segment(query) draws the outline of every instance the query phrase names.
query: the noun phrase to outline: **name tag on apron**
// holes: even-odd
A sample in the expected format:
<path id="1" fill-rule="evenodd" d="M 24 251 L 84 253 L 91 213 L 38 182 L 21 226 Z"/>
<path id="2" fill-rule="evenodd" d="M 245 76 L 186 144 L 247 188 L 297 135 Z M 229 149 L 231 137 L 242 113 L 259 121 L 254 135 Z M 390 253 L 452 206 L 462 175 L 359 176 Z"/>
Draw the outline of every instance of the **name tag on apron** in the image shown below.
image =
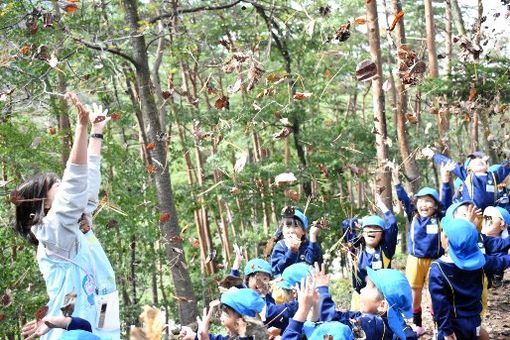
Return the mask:
<path id="1" fill-rule="evenodd" d="M 106 330 L 116 330 L 120 329 L 119 306 L 119 301 L 118 290 L 113 292 L 105 295 L 95 295 L 96 315 L 97 315 L 96 328 Z"/>
<path id="2" fill-rule="evenodd" d="M 438 234 L 439 230 L 439 228 L 437 224 L 430 224 L 426 226 L 426 233 L 429 234 Z"/>
<path id="3" fill-rule="evenodd" d="M 382 269 L 382 261 L 374 261 L 373 263 L 372 261 L 371 268 L 374 270 Z"/>
<path id="4" fill-rule="evenodd" d="M 486 185 L 486 191 L 489 192 L 494 192 L 495 190 L 495 186 L 493 185 Z"/>

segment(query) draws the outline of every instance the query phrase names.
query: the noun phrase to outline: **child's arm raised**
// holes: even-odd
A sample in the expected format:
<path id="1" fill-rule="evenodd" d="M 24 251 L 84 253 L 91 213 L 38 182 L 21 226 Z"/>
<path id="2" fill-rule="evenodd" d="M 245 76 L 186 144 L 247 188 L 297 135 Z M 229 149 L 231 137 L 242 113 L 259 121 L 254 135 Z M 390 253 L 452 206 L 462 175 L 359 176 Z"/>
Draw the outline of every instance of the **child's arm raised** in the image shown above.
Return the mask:
<path id="1" fill-rule="evenodd" d="M 452 189 L 450 184 L 451 178 L 451 173 L 456 165 L 454 162 L 449 162 L 441 165 L 441 175 L 442 179 L 441 188 L 440 205 L 439 209 L 443 212 L 452 204 L 453 194 Z"/>
<path id="2" fill-rule="evenodd" d="M 311 309 L 313 305 L 314 297 L 317 293 L 314 281 L 308 277 L 306 281 L 303 279 L 300 286 L 296 288 L 298 295 L 298 304 L 299 306 L 293 318 L 289 322 L 289 324 L 282 335 L 281 340 L 299 340 L 303 332 L 303 325 L 307 318 L 308 314 Z"/>
<path id="3" fill-rule="evenodd" d="M 507 160 L 501 164 L 501 165 L 494 173 L 496 180 L 499 183 L 503 181 L 510 173 L 510 162 Z"/>
<path id="4" fill-rule="evenodd" d="M 385 255 L 390 259 L 394 256 L 396 248 L 398 235 L 398 229 L 397 220 L 395 216 L 391 210 L 386 206 L 379 195 L 376 195 L 376 202 L 377 206 L 383 213 L 385 217 L 385 228 L 381 245 L 384 250 Z"/>
<path id="5" fill-rule="evenodd" d="M 464 167 L 464 166 L 457 163 L 452 160 L 446 156 L 442 154 L 436 153 L 431 149 L 427 147 L 422 150 L 422 154 L 426 157 L 433 160 L 434 163 L 439 165 L 452 162 L 456 165 L 455 166 L 452 170 L 453 173 L 462 180 L 464 181 L 468 175 L 467 171 Z"/>

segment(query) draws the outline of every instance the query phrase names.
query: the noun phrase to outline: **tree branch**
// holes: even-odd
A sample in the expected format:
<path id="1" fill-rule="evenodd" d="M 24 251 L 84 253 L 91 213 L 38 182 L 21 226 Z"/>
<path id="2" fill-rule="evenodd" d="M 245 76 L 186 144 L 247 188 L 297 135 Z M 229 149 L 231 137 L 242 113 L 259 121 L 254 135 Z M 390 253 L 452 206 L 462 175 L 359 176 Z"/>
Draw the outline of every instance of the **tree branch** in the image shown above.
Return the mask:
<path id="1" fill-rule="evenodd" d="M 235 1 L 229 4 L 222 5 L 218 6 L 201 6 L 193 8 L 183 9 L 179 9 L 175 12 L 167 13 L 162 14 L 150 19 L 148 22 L 152 24 L 159 20 L 166 18 L 173 17 L 174 15 L 181 14 L 192 13 L 202 11 L 207 11 L 220 10 L 229 8 L 233 7 L 239 3 L 243 1 L 244 0 L 235 0 Z"/>
<path id="2" fill-rule="evenodd" d="M 127 60 L 132 63 L 136 68 L 137 64 L 133 57 L 121 51 L 120 49 L 116 48 L 111 48 L 102 46 L 85 40 L 81 38 L 71 36 L 72 39 L 77 42 L 89 48 L 100 51 L 107 51 L 111 53 L 121 57 Z"/>

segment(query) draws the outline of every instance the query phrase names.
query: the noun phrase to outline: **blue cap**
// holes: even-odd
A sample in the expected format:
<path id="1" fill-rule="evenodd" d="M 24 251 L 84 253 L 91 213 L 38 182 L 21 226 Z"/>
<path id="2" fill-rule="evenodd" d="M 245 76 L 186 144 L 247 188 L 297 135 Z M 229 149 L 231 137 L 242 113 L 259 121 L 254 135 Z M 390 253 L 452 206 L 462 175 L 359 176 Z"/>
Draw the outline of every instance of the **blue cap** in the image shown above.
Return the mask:
<path id="1" fill-rule="evenodd" d="M 449 219 L 443 225 L 443 230 L 448 238 L 448 253 L 457 267 L 464 270 L 470 271 L 482 268 L 485 264 L 485 258 L 478 245 L 479 236 L 474 224 L 464 219 Z"/>
<path id="2" fill-rule="evenodd" d="M 69 330 L 71 331 L 66 331 L 58 338 L 61 340 L 101 340 L 101 338 L 94 334 L 90 332 L 82 330 Z"/>
<path id="3" fill-rule="evenodd" d="M 258 293 L 253 290 L 248 288 L 236 289 L 234 288 L 222 294 L 220 300 L 221 303 L 226 305 L 233 309 L 242 316 L 246 315 L 247 316 L 254 317 L 264 309 L 265 303 Z"/>
<path id="4" fill-rule="evenodd" d="M 404 318 L 408 319 L 413 316 L 412 307 L 412 291 L 409 282 L 403 273 L 397 270 L 391 269 L 382 269 L 375 271 L 371 268 L 367 267 L 367 273 L 369 278 L 383 295 L 389 306 L 388 313 L 388 322 L 391 329 L 399 338 L 404 339 L 406 338 L 404 332 L 405 325 Z"/>
<path id="5" fill-rule="evenodd" d="M 483 215 L 493 215 L 502 219 L 505 225 L 510 226 L 510 213 L 505 209 L 501 207 L 497 207 L 489 206 L 484 210 Z"/>
<path id="6" fill-rule="evenodd" d="M 454 218 L 454 214 L 457 209 L 461 206 L 463 205 L 474 204 L 473 201 L 469 200 L 463 200 L 465 201 L 458 202 L 453 204 L 446 210 L 444 218 L 441 220 L 441 224 L 444 224 L 447 223 L 445 222 Z"/>
<path id="7" fill-rule="evenodd" d="M 354 340 L 354 336 L 350 327 L 340 322 L 336 321 L 332 321 L 321 323 L 314 323 L 306 320 L 303 327 L 305 335 L 308 340 L 324 340 L 324 336 L 332 336 L 334 340 Z"/>
<path id="8" fill-rule="evenodd" d="M 457 191 L 458 191 L 459 188 L 462 184 L 463 186 L 463 181 L 459 178 L 457 177 L 454 182 L 454 190 Z"/>
<path id="9" fill-rule="evenodd" d="M 302 224 L 304 228 L 304 230 L 307 230 L 308 226 L 308 219 L 304 214 L 304 213 L 297 209 L 295 209 L 294 216 L 296 218 L 301 221 Z"/>
<path id="10" fill-rule="evenodd" d="M 493 164 L 495 165 L 491 165 L 488 169 L 489 172 L 494 172 L 498 171 L 501 167 L 501 164 Z"/>
<path id="11" fill-rule="evenodd" d="M 268 274 L 272 277 L 272 268 L 270 264 L 266 261 L 262 259 L 258 258 L 256 258 L 247 262 L 247 263 L 244 268 L 244 275 L 247 276 L 257 272 L 260 272 Z"/>
<path id="12" fill-rule="evenodd" d="M 439 202 L 439 196 L 438 191 L 433 188 L 429 187 L 425 187 L 421 189 L 415 194 L 415 196 L 416 198 L 426 196 L 431 196 L 438 204 Z"/>
<path id="13" fill-rule="evenodd" d="M 286 268 L 281 275 L 282 279 L 278 284 L 281 288 L 290 290 L 294 288 L 296 284 L 300 285 L 301 281 L 306 278 L 311 271 L 312 267 L 305 262 L 301 262 L 292 265 Z"/>
<path id="14" fill-rule="evenodd" d="M 385 229 L 385 223 L 383 219 L 380 216 L 376 215 L 372 215 L 364 217 L 363 216 L 362 223 L 362 228 L 364 228 L 368 226 L 375 226 Z"/>

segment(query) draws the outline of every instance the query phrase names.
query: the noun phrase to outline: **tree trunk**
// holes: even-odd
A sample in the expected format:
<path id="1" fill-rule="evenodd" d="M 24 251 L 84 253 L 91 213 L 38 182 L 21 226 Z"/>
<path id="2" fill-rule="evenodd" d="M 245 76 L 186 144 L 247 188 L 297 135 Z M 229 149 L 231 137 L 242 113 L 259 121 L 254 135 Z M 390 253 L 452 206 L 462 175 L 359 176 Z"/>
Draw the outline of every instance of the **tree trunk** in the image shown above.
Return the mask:
<path id="1" fill-rule="evenodd" d="M 457 30 L 460 35 L 466 35 L 466 32 L 461 10 L 457 0 L 451 0 L 453 12 L 455 19 L 455 23 Z"/>
<path id="2" fill-rule="evenodd" d="M 399 96 L 397 111 L 397 134 L 399 142 L 399 146 L 404 168 L 405 175 L 408 180 L 408 190 L 416 193 L 419 188 L 420 183 L 419 178 L 420 176 L 415 157 L 411 153 L 409 142 L 408 134 L 405 123 L 406 123 L 407 101 L 408 101 L 407 93 L 405 86 L 399 77 L 397 81 Z M 406 44 L 405 28 L 404 23 L 404 18 L 402 17 L 398 23 L 396 28 L 397 44 L 398 48 L 401 44 Z M 392 0 L 393 9 L 395 14 L 402 10 L 401 1 L 399 0 Z"/>
<path id="3" fill-rule="evenodd" d="M 426 38 L 428 55 L 429 71 L 429 76 L 432 78 L 438 78 L 438 70 L 437 55 L 435 43 L 435 27 L 434 22 L 433 11 L 432 0 L 424 0 L 425 9 L 426 29 Z"/>
<path id="4" fill-rule="evenodd" d="M 446 0 L 446 48 L 447 70 L 447 74 L 450 79 L 452 70 L 453 45 L 452 26 L 453 19 L 452 12 L 452 0 Z"/>
<path id="5" fill-rule="evenodd" d="M 176 209 L 174 201 L 164 140 L 160 136 L 162 129 L 154 96 L 151 90 L 152 86 L 148 61 L 147 48 L 144 35 L 139 34 L 139 18 L 136 0 L 123 0 L 124 9 L 126 21 L 129 27 L 130 39 L 133 51 L 133 58 L 136 64 L 136 79 L 140 93 L 141 107 L 148 138 L 156 147 L 150 151 L 150 158 L 157 166 L 153 177 L 156 187 L 160 212 L 168 214 L 169 219 L 160 223 L 161 232 L 164 239 L 166 251 L 172 275 L 181 323 L 186 324 L 196 319 L 197 313 L 196 300 L 192 288 L 191 281 L 184 257 Z"/>
<path id="6" fill-rule="evenodd" d="M 370 48 L 370 52 L 372 59 L 377 64 L 378 79 L 372 80 L 373 96 L 374 124 L 376 131 L 376 145 L 378 165 L 376 175 L 376 190 L 381 196 L 385 204 L 390 208 L 392 207 L 392 199 L 391 176 L 386 166 L 388 159 L 388 150 L 386 142 L 387 136 L 386 117 L 384 103 L 384 94 L 382 88 L 382 63 L 380 47 L 380 40 L 377 7 L 377 0 L 372 0 L 366 4 L 367 15 L 368 37 Z"/>

